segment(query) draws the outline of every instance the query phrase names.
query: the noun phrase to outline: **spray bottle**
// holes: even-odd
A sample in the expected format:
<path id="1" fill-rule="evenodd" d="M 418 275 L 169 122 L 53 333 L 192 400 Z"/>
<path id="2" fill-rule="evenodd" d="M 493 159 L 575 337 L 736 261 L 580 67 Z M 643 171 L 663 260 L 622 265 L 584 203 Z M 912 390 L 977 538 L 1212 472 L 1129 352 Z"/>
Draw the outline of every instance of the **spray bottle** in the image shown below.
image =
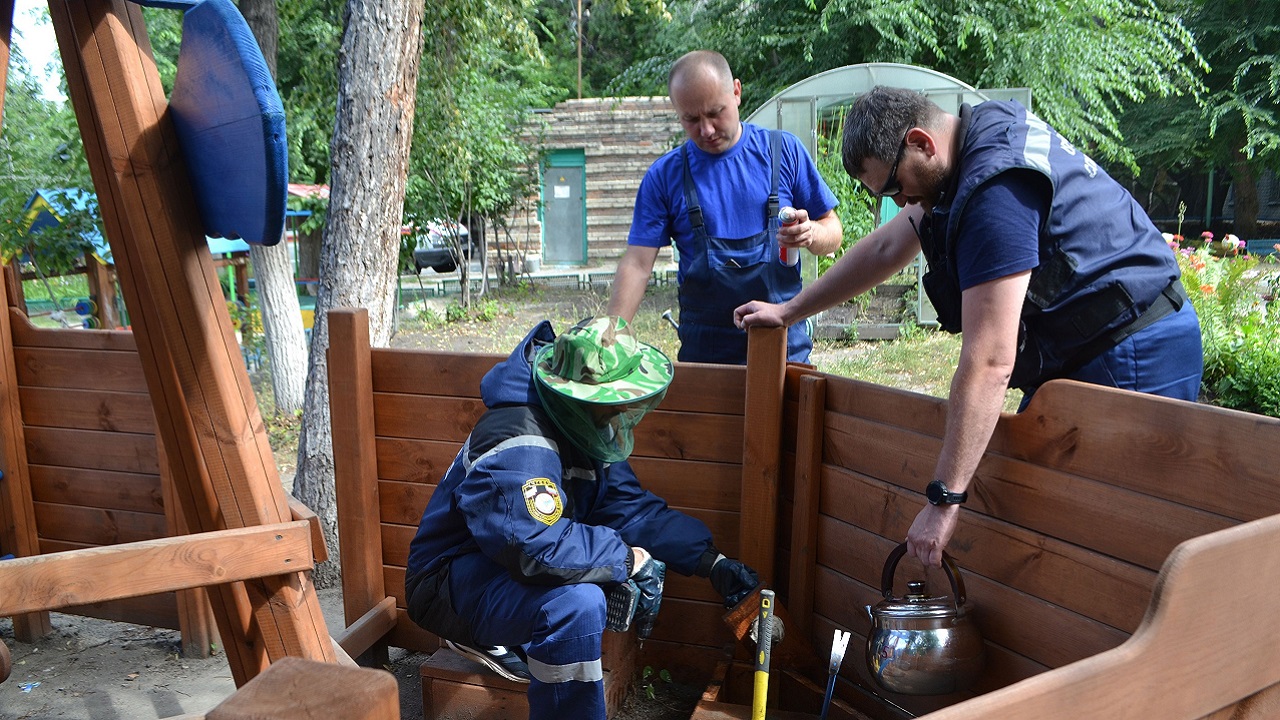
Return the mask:
<path id="1" fill-rule="evenodd" d="M 799 248 L 787 246 L 779 243 L 779 262 L 785 266 L 792 267 L 798 263 L 799 257 Z M 788 226 L 793 225 L 799 222 L 798 213 L 794 208 L 789 206 L 780 208 L 778 218 L 781 226 Z"/>

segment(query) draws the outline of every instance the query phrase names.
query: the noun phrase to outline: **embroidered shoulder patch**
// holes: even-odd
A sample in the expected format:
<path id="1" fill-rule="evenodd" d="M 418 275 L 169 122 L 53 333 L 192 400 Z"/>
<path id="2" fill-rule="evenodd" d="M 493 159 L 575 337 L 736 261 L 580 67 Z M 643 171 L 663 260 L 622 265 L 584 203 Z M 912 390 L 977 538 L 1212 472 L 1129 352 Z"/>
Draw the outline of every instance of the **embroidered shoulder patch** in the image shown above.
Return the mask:
<path id="1" fill-rule="evenodd" d="M 558 487 L 549 478 L 533 478 L 524 483 L 522 491 L 530 515 L 536 520 L 550 526 L 561 518 L 563 510 L 563 504 Z"/>

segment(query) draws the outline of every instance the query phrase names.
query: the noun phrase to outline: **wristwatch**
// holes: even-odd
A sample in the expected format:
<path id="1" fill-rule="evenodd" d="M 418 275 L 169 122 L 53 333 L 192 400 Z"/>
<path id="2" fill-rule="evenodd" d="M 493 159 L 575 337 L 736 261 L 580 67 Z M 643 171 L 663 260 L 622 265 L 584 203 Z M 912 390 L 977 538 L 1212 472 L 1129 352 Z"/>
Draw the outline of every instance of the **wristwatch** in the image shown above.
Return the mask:
<path id="1" fill-rule="evenodd" d="M 961 504 L 965 502 L 967 498 L 967 492 L 950 492 L 945 484 L 940 480 L 935 479 L 930 482 L 926 489 L 926 497 L 931 504 L 938 506 Z"/>

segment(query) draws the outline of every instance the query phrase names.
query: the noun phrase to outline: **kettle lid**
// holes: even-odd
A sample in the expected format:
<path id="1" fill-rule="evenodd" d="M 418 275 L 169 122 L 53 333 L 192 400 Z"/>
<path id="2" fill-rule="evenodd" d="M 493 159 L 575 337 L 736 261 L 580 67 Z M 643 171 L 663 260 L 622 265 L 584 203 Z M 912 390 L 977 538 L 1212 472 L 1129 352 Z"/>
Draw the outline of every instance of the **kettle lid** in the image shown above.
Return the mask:
<path id="1" fill-rule="evenodd" d="M 875 615 L 884 617 L 907 618 L 935 618 L 958 617 L 964 615 L 964 611 L 951 595 L 929 596 L 925 590 L 925 583 L 921 581 L 910 581 L 908 585 L 908 593 L 901 598 L 889 597 L 877 604 L 872 610 Z"/>

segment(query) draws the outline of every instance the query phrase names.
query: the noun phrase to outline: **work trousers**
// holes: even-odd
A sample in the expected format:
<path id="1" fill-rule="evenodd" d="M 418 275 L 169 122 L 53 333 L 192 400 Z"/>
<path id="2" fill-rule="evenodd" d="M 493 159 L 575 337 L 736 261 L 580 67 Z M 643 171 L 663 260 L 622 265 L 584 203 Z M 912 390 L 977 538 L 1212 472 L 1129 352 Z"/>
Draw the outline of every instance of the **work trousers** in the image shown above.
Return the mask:
<path id="1" fill-rule="evenodd" d="M 531 720 L 606 720 L 601 657 L 602 635 L 606 622 L 606 600 L 602 588 L 594 584 L 574 584 L 552 587 L 523 584 L 511 578 L 507 571 L 479 552 L 454 560 L 450 580 L 450 591 L 458 613 L 470 623 L 479 644 L 524 648 L 532 678 L 528 692 Z"/>

